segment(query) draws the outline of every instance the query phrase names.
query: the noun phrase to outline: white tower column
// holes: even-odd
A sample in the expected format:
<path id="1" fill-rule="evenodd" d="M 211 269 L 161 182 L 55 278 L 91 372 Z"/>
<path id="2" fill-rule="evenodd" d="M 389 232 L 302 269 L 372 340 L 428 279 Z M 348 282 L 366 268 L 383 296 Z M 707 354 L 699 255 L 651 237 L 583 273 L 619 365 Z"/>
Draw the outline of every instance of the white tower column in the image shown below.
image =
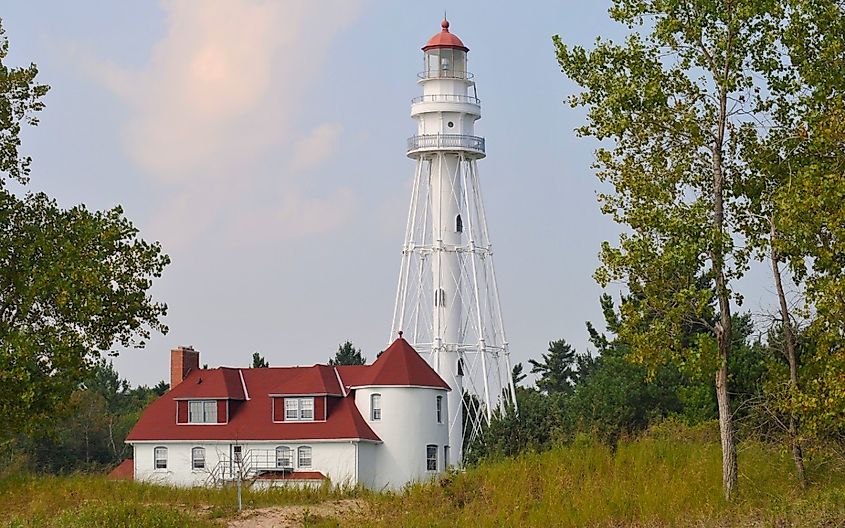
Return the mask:
<path id="1" fill-rule="evenodd" d="M 449 29 L 449 21 L 443 20 L 441 31 L 424 46 L 424 71 L 417 76 L 424 93 L 412 101 L 411 115 L 417 122 L 417 134 L 408 140 L 408 156 L 417 161 L 390 340 L 400 331 L 451 387 L 448 398 L 449 436 L 452 464 L 460 464 L 463 459 L 464 433 L 472 441 L 495 412 L 515 410 L 515 396 L 492 259 L 492 252 L 480 190 L 476 161 L 486 156 L 484 139 L 474 135 L 474 123 L 482 116 L 472 75 L 466 71 L 468 49 Z"/>

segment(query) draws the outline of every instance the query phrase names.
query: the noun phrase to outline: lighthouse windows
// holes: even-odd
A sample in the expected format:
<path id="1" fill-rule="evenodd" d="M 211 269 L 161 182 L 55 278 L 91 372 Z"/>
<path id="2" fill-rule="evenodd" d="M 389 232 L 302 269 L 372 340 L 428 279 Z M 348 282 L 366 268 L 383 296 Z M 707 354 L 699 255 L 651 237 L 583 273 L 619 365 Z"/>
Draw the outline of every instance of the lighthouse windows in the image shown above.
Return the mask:
<path id="1" fill-rule="evenodd" d="M 455 231 L 459 233 L 463 233 L 463 225 L 462 218 L 460 214 L 459 213 L 456 217 L 455 224 Z"/>
<path id="2" fill-rule="evenodd" d="M 434 302 L 435 306 L 442 307 L 446 307 L 446 291 L 441 288 L 434 292 Z"/>
<path id="3" fill-rule="evenodd" d="M 448 48 L 436 48 L 428 50 L 425 54 L 425 68 L 428 73 L 429 77 L 466 78 L 466 54 L 463 50 Z"/>
<path id="4" fill-rule="evenodd" d="M 447 124 L 448 128 L 453 128 L 454 126 L 454 122 L 450 121 Z"/>

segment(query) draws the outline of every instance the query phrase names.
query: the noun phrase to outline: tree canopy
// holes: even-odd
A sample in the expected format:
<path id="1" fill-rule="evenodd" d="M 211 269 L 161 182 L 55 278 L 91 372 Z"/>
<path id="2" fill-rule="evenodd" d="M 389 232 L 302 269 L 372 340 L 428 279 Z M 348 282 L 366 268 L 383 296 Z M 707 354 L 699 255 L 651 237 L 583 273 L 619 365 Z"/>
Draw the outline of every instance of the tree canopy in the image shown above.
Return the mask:
<path id="1" fill-rule="evenodd" d="M 83 204 L 65 210 L 43 193 L 12 194 L 0 184 L 0 411 L 5 417 L 0 435 L 25 430 L 54 417 L 54 412 L 69 396 L 101 355 L 115 353 L 115 346 L 142 348 L 152 332 L 166 332 L 167 328 L 161 321 L 167 310 L 166 305 L 153 300 L 149 293 L 153 279 L 158 278 L 169 261 L 159 244 L 144 241 L 119 206 L 106 211 L 90 211 Z M 20 152 L 21 124 L 37 125 L 35 113 L 43 109 L 42 98 L 49 88 L 36 81 L 37 67 L 11 68 L 4 63 L 9 45 L 0 28 L 0 170 L 6 177 L 24 184 L 30 176 L 31 160 Z"/>

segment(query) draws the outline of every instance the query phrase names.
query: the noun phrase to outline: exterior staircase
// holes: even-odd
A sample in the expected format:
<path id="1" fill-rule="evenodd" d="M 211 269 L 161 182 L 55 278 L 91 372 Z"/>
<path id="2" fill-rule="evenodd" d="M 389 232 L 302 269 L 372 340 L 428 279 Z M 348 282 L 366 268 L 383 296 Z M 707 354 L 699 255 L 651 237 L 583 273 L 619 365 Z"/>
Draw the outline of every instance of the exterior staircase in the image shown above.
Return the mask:
<path id="1" fill-rule="evenodd" d="M 206 481 L 206 486 L 222 486 L 236 482 L 240 480 L 245 483 L 250 483 L 266 472 L 293 472 L 293 467 L 285 467 L 277 465 L 276 450 L 249 450 L 239 456 L 233 458 L 223 454 L 220 460 L 210 471 Z"/>

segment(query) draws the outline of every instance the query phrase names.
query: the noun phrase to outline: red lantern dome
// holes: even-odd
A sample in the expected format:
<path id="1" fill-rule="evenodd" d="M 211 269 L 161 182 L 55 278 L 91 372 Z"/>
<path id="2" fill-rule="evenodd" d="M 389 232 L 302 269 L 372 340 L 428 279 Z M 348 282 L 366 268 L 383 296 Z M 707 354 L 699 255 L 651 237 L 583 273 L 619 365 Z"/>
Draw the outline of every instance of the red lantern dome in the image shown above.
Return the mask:
<path id="1" fill-rule="evenodd" d="M 458 37 L 449 31 L 449 22 L 445 17 L 441 24 L 442 30 L 431 38 L 421 50 L 425 51 L 436 48 L 450 48 L 463 50 L 465 52 L 469 51 L 469 50 Z"/>

